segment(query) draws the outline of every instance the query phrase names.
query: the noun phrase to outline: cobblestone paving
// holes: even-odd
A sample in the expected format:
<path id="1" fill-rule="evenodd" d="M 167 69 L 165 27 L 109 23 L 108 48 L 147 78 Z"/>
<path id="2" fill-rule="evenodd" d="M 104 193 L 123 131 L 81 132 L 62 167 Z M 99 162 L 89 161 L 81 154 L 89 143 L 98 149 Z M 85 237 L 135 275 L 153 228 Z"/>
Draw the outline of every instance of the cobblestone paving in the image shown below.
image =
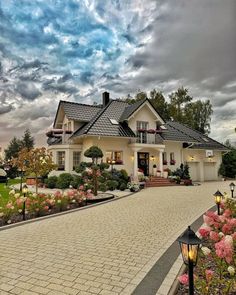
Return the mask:
<path id="1" fill-rule="evenodd" d="M 228 190 L 229 182 L 213 182 L 191 187 L 177 187 L 149 188 L 129 197 L 81 211 L 28 224 L 3 231 L 0 231 L 0 294 L 19 294 L 23 295 L 46 294 L 50 295 L 75 294 L 130 294 L 156 261 L 167 244 L 172 242 L 185 228 L 189 224 L 193 222 L 200 214 L 213 205 L 213 199 L 212 195 L 218 188 L 223 192 Z"/>

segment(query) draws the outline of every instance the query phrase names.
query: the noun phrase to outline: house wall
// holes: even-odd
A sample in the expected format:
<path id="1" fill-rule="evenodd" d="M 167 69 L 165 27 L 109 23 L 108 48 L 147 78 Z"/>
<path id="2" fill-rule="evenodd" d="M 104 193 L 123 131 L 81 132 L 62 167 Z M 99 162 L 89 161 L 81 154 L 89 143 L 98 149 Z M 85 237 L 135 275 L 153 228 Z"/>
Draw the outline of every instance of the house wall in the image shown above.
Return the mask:
<path id="1" fill-rule="evenodd" d="M 172 171 L 176 170 L 176 168 L 179 168 L 181 163 L 183 163 L 182 145 L 182 143 L 180 142 L 165 141 L 164 143 L 165 145 L 164 153 L 165 151 L 167 155 L 167 165 L 164 165 L 164 168 L 168 168 L 167 167 Z M 170 153 L 174 153 L 174 158 L 176 162 L 174 165 L 172 165 L 170 164 Z"/>
<path id="2" fill-rule="evenodd" d="M 149 122 L 148 129 L 156 129 L 156 124 L 157 118 L 150 109 L 147 105 L 144 105 L 140 110 L 135 113 L 133 117 L 132 116 L 128 123 L 130 128 L 134 131 L 136 131 L 137 127 L 137 121 L 142 121 Z"/>
<path id="3" fill-rule="evenodd" d="M 212 158 L 206 157 L 206 151 L 204 150 L 189 149 L 185 149 L 183 150 L 184 162 L 188 163 L 191 168 L 190 169 L 190 177 L 191 175 L 191 169 L 193 169 L 193 175 L 197 178 L 192 180 L 195 180 L 202 181 L 217 180 L 219 179 L 218 172 L 220 165 L 222 161 L 222 155 L 220 151 L 213 151 L 214 154 Z"/>

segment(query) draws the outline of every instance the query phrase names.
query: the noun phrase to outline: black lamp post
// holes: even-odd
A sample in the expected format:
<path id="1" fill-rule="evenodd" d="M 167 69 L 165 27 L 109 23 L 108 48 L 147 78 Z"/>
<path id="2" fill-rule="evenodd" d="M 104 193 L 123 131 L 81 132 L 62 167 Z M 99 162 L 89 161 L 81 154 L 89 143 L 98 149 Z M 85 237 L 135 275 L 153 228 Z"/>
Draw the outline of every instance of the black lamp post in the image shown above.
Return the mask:
<path id="1" fill-rule="evenodd" d="M 230 185 L 231 194 L 232 198 L 234 198 L 233 193 L 234 193 L 235 185 L 232 181 L 232 183 L 230 183 L 229 187 Z"/>
<path id="2" fill-rule="evenodd" d="M 220 214 L 220 204 L 222 200 L 223 196 L 221 192 L 220 192 L 218 189 L 214 195 L 215 198 L 215 202 L 217 206 L 217 212 L 219 216 Z"/>
<path id="3" fill-rule="evenodd" d="M 188 228 L 177 240 L 179 243 L 184 263 L 188 266 L 189 286 L 189 295 L 193 295 L 194 293 L 194 285 L 193 268 L 196 266 L 197 262 L 199 247 L 202 242 L 196 235 L 189 225 Z"/>
<path id="4" fill-rule="evenodd" d="M 25 220 L 25 211 L 26 207 L 25 209 L 26 205 L 26 195 L 28 192 L 28 188 L 26 184 L 25 184 L 22 189 L 22 191 L 24 195 L 23 210 L 22 209 L 23 220 Z"/>

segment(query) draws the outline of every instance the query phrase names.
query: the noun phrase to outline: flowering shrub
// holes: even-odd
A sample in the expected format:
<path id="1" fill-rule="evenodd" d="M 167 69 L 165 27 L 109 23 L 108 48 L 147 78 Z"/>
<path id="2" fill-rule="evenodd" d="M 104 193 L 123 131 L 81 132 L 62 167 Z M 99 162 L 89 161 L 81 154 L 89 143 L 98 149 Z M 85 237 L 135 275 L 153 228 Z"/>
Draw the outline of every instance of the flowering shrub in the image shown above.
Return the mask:
<path id="1" fill-rule="evenodd" d="M 8 224 L 22 220 L 22 215 L 24 202 L 25 202 L 26 214 L 28 218 L 32 218 L 37 217 L 70 209 L 82 206 L 85 200 L 93 197 L 91 190 L 86 190 L 84 186 L 81 186 L 78 190 L 74 189 L 62 192 L 58 191 L 52 194 L 35 193 L 29 192 L 25 198 L 21 193 L 18 193 L 13 190 L 9 191 L 9 199 L 5 206 L 0 207 L 0 218 L 1 224 Z"/>
<path id="2" fill-rule="evenodd" d="M 218 215 L 214 212 L 210 211 L 206 212 L 203 218 L 205 223 L 199 230 L 199 234 L 203 245 L 201 248 L 199 255 L 199 261 L 196 270 L 195 286 L 197 294 L 236 294 L 236 279 L 235 275 L 236 261 L 236 223 L 235 212 L 230 210 L 235 207 L 235 201 L 224 200 L 221 205 L 223 215 Z M 186 285 L 186 274 L 178 278 L 181 283 Z"/>
<path id="3" fill-rule="evenodd" d="M 139 191 L 140 188 L 139 183 L 134 182 L 130 182 L 127 184 L 127 188 L 131 190 L 130 191 L 134 192 Z"/>

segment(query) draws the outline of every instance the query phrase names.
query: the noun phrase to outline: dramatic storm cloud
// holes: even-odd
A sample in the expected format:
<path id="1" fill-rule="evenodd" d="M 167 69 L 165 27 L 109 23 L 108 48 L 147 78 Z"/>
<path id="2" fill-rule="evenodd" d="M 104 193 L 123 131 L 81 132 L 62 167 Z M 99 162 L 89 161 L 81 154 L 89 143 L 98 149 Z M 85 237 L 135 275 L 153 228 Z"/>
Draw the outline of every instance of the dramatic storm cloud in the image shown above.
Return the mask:
<path id="1" fill-rule="evenodd" d="M 232 0 L 168 0 L 149 0 L 145 1 L 137 0 L 96 0 L 50 0 L 20 1 L 16 0 L 6 1 L 0 0 L 0 145 L 5 146 L 14 135 L 20 136 L 26 128 L 30 128 L 40 145 L 46 144 L 45 130 L 52 124 L 58 101 L 62 99 L 86 103 L 101 102 L 101 93 L 105 90 L 110 92 L 113 98 L 135 94 L 139 89 L 147 91 L 155 88 L 167 94 L 181 86 L 187 87 L 194 98 L 210 99 L 213 105 L 214 114 L 212 119 L 211 136 L 221 142 L 228 138 L 235 142 L 236 112 L 236 2 Z"/>

